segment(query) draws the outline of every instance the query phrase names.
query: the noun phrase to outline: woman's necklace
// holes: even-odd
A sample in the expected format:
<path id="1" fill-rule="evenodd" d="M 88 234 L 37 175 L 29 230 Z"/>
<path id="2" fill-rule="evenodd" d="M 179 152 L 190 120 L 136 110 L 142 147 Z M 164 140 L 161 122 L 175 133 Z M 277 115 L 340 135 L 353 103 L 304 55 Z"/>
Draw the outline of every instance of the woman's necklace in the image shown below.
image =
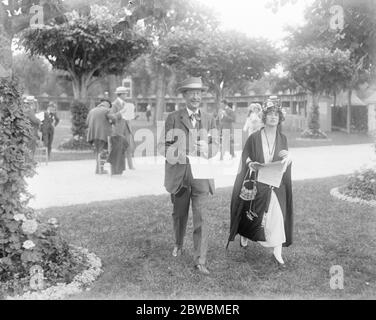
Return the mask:
<path id="1" fill-rule="evenodd" d="M 268 148 L 268 153 L 270 158 L 273 154 L 275 149 L 276 143 L 276 137 L 275 137 L 273 145 L 272 150 L 270 150 L 270 146 L 269 141 L 265 130 L 264 128 L 264 133 L 266 140 Z"/>

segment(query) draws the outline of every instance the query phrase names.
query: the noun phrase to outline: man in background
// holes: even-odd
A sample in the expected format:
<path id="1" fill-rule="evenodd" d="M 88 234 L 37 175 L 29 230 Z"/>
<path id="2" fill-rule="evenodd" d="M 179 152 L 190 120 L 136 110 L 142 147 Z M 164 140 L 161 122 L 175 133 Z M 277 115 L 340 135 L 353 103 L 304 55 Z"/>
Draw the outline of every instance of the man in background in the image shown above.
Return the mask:
<path id="1" fill-rule="evenodd" d="M 47 110 L 44 115 L 44 119 L 42 122 L 41 126 L 42 136 L 42 140 L 45 146 L 47 147 L 48 157 L 50 159 L 53 140 L 54 138 L 54 128 L 59 124 L 60 120 L 57 115 L 57 107 L 54 102 L 50 102 L 48 106 Z"/>
<path id="2" fill-rule="evenodd" d="M 87 141 L 93 145 L 95 154 L 96 162 L 96 167 L 95 174 L 103 174 L 107 173 L 103 167 L 104 162 L 102 160 L 103 155 L 104 151 L 108 149 L 108 140 L 112 132 L 111 119 L 114 120 L 110 113 L 110 110 L 112 105 L 110 101 L 106 99 L 102 99 L 100 103 L 95 107 L 89 111 L 86 122 L 87 126 L 88 126 Z"/>
<path id="3" fill-rule="evenodd" d="M 134 104 L 126 102 L 127 96 L 129 89 L 124 87 L 118 87 L 114 93 L 118 96 L 112 103 L 111 114 L 114 116 L 115 122 L 113 126 L 113 136 L 117 136 L 124 137 L 126 141 L 128 146 L 126 150 L 125 156 L 128 163 L 129 169 L 134 170 L 134 167 L 132 158 L 134 150 L 134 142 L 132 129 L 130 125 L 130 120 L 135 119 L 135 108 Z"/>

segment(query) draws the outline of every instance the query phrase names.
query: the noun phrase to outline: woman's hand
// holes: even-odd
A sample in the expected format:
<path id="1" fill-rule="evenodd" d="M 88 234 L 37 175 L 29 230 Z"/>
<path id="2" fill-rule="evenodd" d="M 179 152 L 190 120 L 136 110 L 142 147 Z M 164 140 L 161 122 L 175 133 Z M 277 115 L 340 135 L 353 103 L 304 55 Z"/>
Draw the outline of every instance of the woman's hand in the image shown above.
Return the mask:
<path id="1" fill-rule="evenodd" d="M 263 164 L 262 164 L 258 162 L 249 162 L 248 165 L 251 170 L 258 171 L 262 166 L 263 168 Z"/>
<path id="2" fill-rule="evenodd" d="M 279 157 L 283 158 L 282 163 L 282 164 L 286 164 L 287 165 L 291 164 L 292 161 L 291 156 L 289 152 L 290 151 L 285 150 L 281 150 L 279 153 Z"/>

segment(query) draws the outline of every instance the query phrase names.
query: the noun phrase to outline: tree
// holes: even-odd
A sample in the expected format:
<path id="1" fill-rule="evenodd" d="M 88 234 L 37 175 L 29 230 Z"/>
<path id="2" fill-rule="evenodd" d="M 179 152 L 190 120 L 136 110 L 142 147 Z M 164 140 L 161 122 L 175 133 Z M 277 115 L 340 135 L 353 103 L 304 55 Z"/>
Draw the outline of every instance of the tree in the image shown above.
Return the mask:
<path id="1" fill-rule="evenodd" d="M 168 36 L 172 34 L 178 28 L 189 30 L 193 32 L 203 30 L 210 32 L 218 26 L 218 22 L 211 10 L 201 3 L 195 0 L 188 1 L 184 0 L 158 0 L 148 1 L 136 0 L 130 8 L 132 15 L 131 23 L 136 23 L 138 20 L 143 22 L 145 34 L 152 39 L 154 45 L 151 53 L 149 57 L 150 61 L 152 73 L 155 77 L 156 105 L 156 109 L 154 122 L 163 119 L 163 114 L 164 110 L 167 78 L 174 72 L 169 65 L 164 63 L 159 57 L 159 48 L 164 46 L 164 43 Z"/>
<path id="2" fill-rule="evenodd" d="M 47 59 L 54 68 L 67 71 L 72 81 L 75 99 L 83 101 L 87 100 L 87 90 L 97 77 L 109 74 L 121 74 L 126 66 L 147 50 L 148 46 L 147 40 L 136 33 L 129 28 L 125 28 L 119 31 L 112 29 L 119 23 L 106 7 L 93 6 L 89 15 L 72 14 L 71 20 L 62 24 L 49 26 L 47 25 L 37 29 L 29 29 L 22 36 L 22 44 L 32 56 L 41 55 Z"/>
<path id="3" fill-rule="evenodd" d="M 49 73 L 49 68 L 48 64 L 42 59 L 37 57 L 31 58 L 26 55 L 27 54 L 22 53 L 15 56 L 14 59 L 13 72 L 14 76 L 18 78 L 20 86 L 28 93 L 32 95 L 40 95 Z"/>
<path id="4" fill-rule="evenodd" d="M 251 81 L 259 79 L 263 76 L 264 72 L 269 71 L 278 62 L 278 56 L 276 51 L 268 41 L 261 39 L 252 39 L 241 33 L 233 31 L 225 32 L 216 31 L 211 33 L 203 32 L 191 32 L 180 29 L 171 34 L 159 50 L 159 57 L 162 62 L 184 70 L 191 75 L 196 76 L 201 76 L 214 92 L 216 97 L 216 103 L 218 107 L 221 100 L 226 94 L 228 89 L 236 83 L 246 80 Z"/>
<path id="5" fill-rule="evenodd" d="M 350 134 L 351 114 L 351 101 L 352 91 L 371 78 L 372 72 L 375 76 L 376 52 L 376 6 L 374 1 L 363 0 L 359 1 L 347 0 L 343 1 L 327 0 L 317 0 L 307 9 L 306 18 L 307 22 L 304 26 L 292 31 L 289 41 L 289 47 L 296 47 L 310 45 L 326 47 L 332 50 L 338 49 L 350 51 L 350 58 L 353 65 L 353 75 L 346 88 L 348 92 L 347 125 L 347 130 Z M 338 91 L 333 91 L 334 98 Z"/>
<path id="6" fill-rule="evenodd" d="M 285 59 L 285 66 L 295 81 L 312 95 L 312 101 L 311 110 L 309 116 L 308 129 L 303 133 L 303 137 L 324 138 L 327 136 L 320 130 L 319 113 L 319 94 L 337 91 L 341 88 L 346 88 L 351 81 L 353 72 L 354 72 L 350 59 L 350 51 L 345 52 L 338 49 L 332 52 L 326 48 L 317 48 L 310 46 L 311 47 L 299 48 L 287 53 Z"/>

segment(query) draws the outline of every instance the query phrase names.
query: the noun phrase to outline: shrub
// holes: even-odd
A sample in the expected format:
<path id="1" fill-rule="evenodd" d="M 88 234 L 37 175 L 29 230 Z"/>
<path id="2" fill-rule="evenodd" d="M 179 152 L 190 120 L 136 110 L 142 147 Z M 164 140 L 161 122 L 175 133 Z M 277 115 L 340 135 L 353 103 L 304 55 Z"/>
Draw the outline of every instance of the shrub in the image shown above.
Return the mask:
<path id="1" fill-rule="evenodd" d="M 16 88 L 16 84 L 0 78 L 0 295 L 6 291 L 16 291 L 29 284 L 32 275 L 30 273 L 34 266 L 40 268 L 45 278 L 51 282 L 69 278 L 74 273 L 78 266 L 72 259 L 67 243 L 60 236 L 55 223 L 49 223 L 41 222 L 36 213 L 26 205 L 31 197 L 27 191 L 26 177 L 32 177 L 35 173 L 34 169 L 36 164 L 32 159 L 29 147 L 30 142 L 33 137 L 32 127 L 22 107 L 20 96 Z"/>
<path id="2" fill-rule="evenodd" d="M 73 101 L 72 106 L 71 104 L 72 122 L 72 129 L 73 136 L 85 137 L 87 128 L 86 121 L 89 110 L 89 108 L 85 103 L 78 101 Z"/>
<path id="3" fill-rule="evenodd" d="M 356 172 L 349 177 L 346 186 L 341 191 L 346 195 L 357 198 L 360 198 L 367 201 L 376 200 L 376 167 L 371 167 L 367 168 L 364 168 Z"/>

